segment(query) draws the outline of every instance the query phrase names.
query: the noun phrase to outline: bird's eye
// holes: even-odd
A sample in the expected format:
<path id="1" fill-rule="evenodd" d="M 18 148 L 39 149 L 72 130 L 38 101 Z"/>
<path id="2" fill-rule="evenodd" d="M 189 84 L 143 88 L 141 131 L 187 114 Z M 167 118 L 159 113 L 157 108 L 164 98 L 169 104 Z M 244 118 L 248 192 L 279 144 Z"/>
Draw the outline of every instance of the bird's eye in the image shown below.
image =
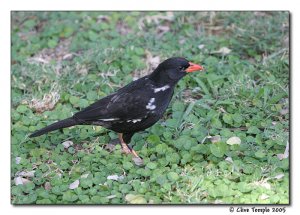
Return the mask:
<path id="1" fill-rule="evenodd" d="M 179 69 L 182 70 L 185 68 L 182 66 L 180 66 Z"/>

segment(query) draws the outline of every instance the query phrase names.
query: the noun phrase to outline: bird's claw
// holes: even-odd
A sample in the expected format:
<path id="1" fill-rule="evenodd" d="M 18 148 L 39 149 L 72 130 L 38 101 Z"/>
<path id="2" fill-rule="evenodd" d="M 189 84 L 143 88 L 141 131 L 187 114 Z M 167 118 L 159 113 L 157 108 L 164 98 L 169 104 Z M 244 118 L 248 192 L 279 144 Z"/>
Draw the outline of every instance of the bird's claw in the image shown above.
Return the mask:
<path id="1" fill-rule="evenodd" d="M 138 157 L 133 157 L 132 159 L 137 166 L 141 166 L 144 165 L 144 162 L 142 158 Z"/>
<path id="2" fill-rule="evenodd" d="M 136 165 L 140 166 L 144 164 L 143 159 L 139 157 L 139 156 L 136 151 L 126 144 L 125 143 L 121 143 L 122 147 L 122 151 L 126 154 L 132 154 L 133 158 L 132 156 L 132 159 Z"/>

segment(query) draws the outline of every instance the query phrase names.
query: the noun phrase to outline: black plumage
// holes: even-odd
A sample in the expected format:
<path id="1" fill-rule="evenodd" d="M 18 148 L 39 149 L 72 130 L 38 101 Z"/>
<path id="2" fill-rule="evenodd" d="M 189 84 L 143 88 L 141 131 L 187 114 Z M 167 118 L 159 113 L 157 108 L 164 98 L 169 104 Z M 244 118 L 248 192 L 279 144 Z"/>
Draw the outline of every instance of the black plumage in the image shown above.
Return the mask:
<path id="1" fill-rule="evenodd" d="M 131 138 L 135 132 L 142 131 L 156 123 L 163 115 L 173 95 L 174 88 L 177 82 L 189 72 L 191 72 L 204 69 L 200 66 L 192 63 L 183 58 L 170 58 L 161 63 L 152 73 L 128 84 L 114 93 L 103 98 L 69 118 L 55 123 L 48 126 L 31 134 L 30 137 L 35 137 L 62 128 L 69 127 L 75 125 L 99 125 L 114 131 L 120 133 L 119 137 L 123 148 L 129 153 L 133 153 L 136 157 L 137 155 L 135 152 L 127 146 Z"/>

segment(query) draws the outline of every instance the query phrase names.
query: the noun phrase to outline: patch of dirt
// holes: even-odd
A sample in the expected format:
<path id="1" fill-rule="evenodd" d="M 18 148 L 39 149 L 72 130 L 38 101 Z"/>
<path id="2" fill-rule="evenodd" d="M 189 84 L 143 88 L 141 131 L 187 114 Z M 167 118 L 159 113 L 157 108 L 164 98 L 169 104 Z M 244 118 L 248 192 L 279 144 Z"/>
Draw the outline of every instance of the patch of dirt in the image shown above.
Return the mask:
<path id="1" fill-rule="evenodd" d="M 145 29 L 145 21 L 148 24 L 152 23 L 152 22 L 156 24 L 157 25 L 162 24 L 160 23 L 164 21 L 171 22 L 174 20 L 174 13 L 172 12 L 165 12 L 167 13 L 162 13 L 155 15 L 150 16 L 146 16 L 140 19 L 138 23 L 140 29 L 143 30 L 144 27 Z"/>
<path id="2" fill-rule="evenodd" d="M 126 35 L 130 33 L 132 33 L 132 29 L 124 22 L 122 21 L 118 21 L 116 26 L 117 28 L 118 33 L 122 35 Z"/>
<path id="3" fill-rule="evenodd" d="M 185 103 L 189 103 L 194 102 L 202 98 L 202 94 L 201 96 L 200 93 L 197 88 L 193 90 L 189 89 L 185 89 L 182 93 L 182 96 L 183 100 Z"/>
<path id="4" fill-rule="evenodd" d="M 148 27 L 145 25 L 149 24 L 147 25 L 154 23 L 156 26 L 156 34 L 158 38 L 161 38 L 163 35 L 171 30 L 170 25 L 174 20 L 174 13 L 172 12 L 165 12 L 167 13 L 162 13 L 155 15 L 150 16 L 146 16 L 140 19 L 138 23 L 139 29 L 144 31 Z"/>
<path id="5" fill-rule="evenodd" d="M 34 110 L 34 111 L 38 113 L 42 113 L 48 110 L 53 110 L 56 104 L 59 100 L 60 96 L 58 92 L 56 91 L 52 91 L 49 93 L 44 95 L 43 99 L 32 99 L 29 103 L 29 107 Z"/>
<path id="6" fill-rule="evenodd" d="M 33 63 L 37 63 L 48 64 L 53 60 L 59 63 L 64 60 L 72 60 L 75 55 L 79 55 L 76 53 L 72 53 L 69 51 L 71 43 L 71 38 L 68 38 L 64 39 L 60 39 L 59 43 L 58 44 L 55 48 L 46 48 L 37 53 L 32 57 L 28 59 L 28 62 Z"/>
<path id="7" fill-rule="evenodd" d="M 146 68 L 144 70 L 140 70 L 134 71 L 133 76 L 134 77 L 133 79 L 135 80 L 149 74 L 159 65 L 161 60 L 159 56 L 153 56 L 151 52 L 147 50 L 146 51 L 146 58 L 145 56 Z"/>
<path id="8" fill-rule="evenodd" d="M 104 22 L 109 23 L 110 19 L 110 17 L 105 15 L 99 15 L 97 18 L 97 23 L 99 23 Z"/>

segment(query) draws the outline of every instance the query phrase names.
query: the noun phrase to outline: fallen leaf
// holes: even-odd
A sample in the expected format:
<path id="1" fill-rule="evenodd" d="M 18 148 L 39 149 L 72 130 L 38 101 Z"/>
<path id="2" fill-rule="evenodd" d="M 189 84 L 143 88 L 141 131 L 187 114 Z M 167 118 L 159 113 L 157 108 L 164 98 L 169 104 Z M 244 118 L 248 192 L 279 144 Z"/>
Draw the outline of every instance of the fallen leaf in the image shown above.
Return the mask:
<path id="1" fill-rule="evenodd" d="M 15 180 L 15 185 L 23 185 L 23 181 L 21 177 L 17 177 L 13 180 Z"/>
<path id="2" fill-rule="evenodd" d="M 133 204 L 146 204 L 147 202 L 145 198 L 141 195 L 127 194 L 125 197 L 125 199 L 128 203 Z"/>
<path id="3" fill-rule="evenodd" d="M 43 58 L 39 56 L 35 57 L 28 59 L 28 62 L 31 63 L 38 63 L 49 64 L 49 60 Z"/>
<path id="4" fill-rule="evenodd" d="M 264 200 L 269 198 L 269 195 L 263 194 L 260 196 L 261 201 L 262 200 Z"/>
<path id="5" fill-rule="evenodd" d="M 22 171 L 17 173 L 18 176 L 27 177 L 32 177 L 30 178 L 34 177 L 35 170 L 34 172 L 34 170 L 32 171 Z"/>
<path id="6" fill-rule="evenodd" d="M 230 138 L 225 142 L 229 145 L 236 145 L 236 144 L 240 145 L 241 143 L 241 139 L 238 137 L 235 136 Z"/>
<path id="7" fill-rule="evenodd" d="M 211 54 L 217 54 L 226 55 L 230 53 L 231 51 L 232 50 L 226 47 L 223 47 L 219 49 L 219 50 L 211 52 Z"/>
<path id="8" fill-rule="evenodd" d="M 44 186 L 45 190 L 50 190 L 52 188 L 50 182 L 45 182 Z"/>
<path id="9" fill-rule="evenodd" d="M 203 44 L 202 44 L 198 45 L 199 50 L 200 49 L 202 49 L 206 46 Z"/>
<path id="10" fill-rule="evenodd" d="M 284 153 L 282 154 L 277 154 L 278 159 L 281 160 L 282 160 L 289 157 L 289 143 L 287 142 L 286 148 Z"/>
<path id="11" fill-rule="evenodd" d="M 224 160 L 227 161 L 230 163 L 233 163 L 233 161 L 231 157 L 228 157 Z"/>
<path id="12" fill-rule="evenodd" d="M 262 182 L 261 186 L 269 190 L 271 189 L 271 185 L 267 182 L 263 183 Z"/>
<path id="13" fill-rule="evenodd" d="M 16 160 L 16 164 L 20 164 L 21 160 L 21 157 L 16 157 L 15 162 Z"/>
<path id="14" fill-rule="evenodd" d="M 87 178 L 89 174 L 87 173 L 88 174 L 81 175 L 81 178 Z"/>
<path id="15" fill-rule="evenodd" d="M 79 185 L 80 184 L 79 180 L 77 180 L 75 181 L 69 185 L 69 189 L 76 189 Z"/>
<path id="16" fill-rule="evenodd" d="M 106 177 L 108 178 L 106 179 L 111 180 L 115 180 L 116 181 L 124 179 L 124 176 L 112 175 L 110 175 Z"/>
<path id="17" fill-rule="evenodd" d="M 62 59 L 65 60 L 72 59 L 73 55 L 72 53 L 68 53 L 64 55 Z"/>
<path id="18" fill-rule="evenodd" d="M 284 154 L 277 154 L 278 159 L 281 160 L 282 160 L 288 157 L 289 156 L 287 156 Z"/>
<path id="19" fill-rule="evenodd" d="M 23 178 L 19 176 L 14 179 L 16 185 L 21 185 L 26 184 L 30 182 L 31 182 L 31 181 L 25 178 Z"/>
<path id="20" fill-rule="evenodd" d="M 181 45 L 185 43 L 187 41 L 183 38 L 182 37 L 179 41 L 179 45 L 180 43 Z"/>
<path id="21" fill-rule="evenodd" d="M 280 174 L 275 176 L 272 178 L 279 180 L 283 178 L 284 176 L 284 174 L 282 173 Z"/>
<path id="22" fill-rule="evenodd" d="M 217 143 L 221 141 L 221 139 L 220 135 L 218 135 L 214 136 L 208 137 L 211 141 L 213 143 Z"/>
<path id="23" fill-rule="evenodd" d="M 268 178 L 260 181 L 253 182 L 254 185 L 258 186 L 263 187 L 269 190 L 271 189 L 271 185 L 267 182 L 268 180 Z"/>
<path id="24" fill-rule="evenodd" d="M 65 147 L 63 148 L 68 148 L 73 145 L 73 142 L 68 140 L 68 141 L 63 142 L 62 145 Z"/>
<path id="25" fill-rule="evenodd" d="M 111 195 L 106 197 L 107 199 L 111 199 L 116 197 L 116 195 Z"/>
<path id="26" fill-rule="evenodd" d="M 280 114 L 283 115 L 285 115 L 289 113 L 289 109 L 287 108 L 285 109 L 280 110 Z"/>
<path id="27" fill-rule="evenodd" d="M 150 199 L 148 203 L 151 204 L 155 204 L 154 200 L 152 199 Z"/>

